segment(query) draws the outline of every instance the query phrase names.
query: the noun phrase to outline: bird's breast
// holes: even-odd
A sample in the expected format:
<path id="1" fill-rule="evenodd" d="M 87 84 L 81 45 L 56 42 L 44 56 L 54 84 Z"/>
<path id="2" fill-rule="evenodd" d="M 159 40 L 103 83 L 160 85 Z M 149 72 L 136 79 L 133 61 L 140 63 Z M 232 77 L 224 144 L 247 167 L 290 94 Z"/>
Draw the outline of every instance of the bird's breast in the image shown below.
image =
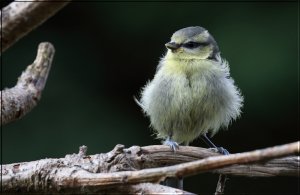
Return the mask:
<path id="1" fill-rule="evenodd" d="M 158 93 L 165 94 L 160 97 L 165 97 L 161 101 L 166 104 L 166 108 L 171 108 L 180 112 L 186 111 L 187 112 L 201 112 L 201 114 L 208 112 L 215 112 L 222 104 L 223 98 L 220 94 L 224 90 L 223 83 L 225 77 L 225 73 L 221 70 L 214 67 L 218 67 L 209 61 L 198 61 L 194 62 L 170 60 L 169 61 L 165 61 L 165 63 L 159 71 L 157 77 L 157 79 L 160 84 L 156 86 L 158 86 Z M 209 115 L 211 113 L 206 113 Z"/>

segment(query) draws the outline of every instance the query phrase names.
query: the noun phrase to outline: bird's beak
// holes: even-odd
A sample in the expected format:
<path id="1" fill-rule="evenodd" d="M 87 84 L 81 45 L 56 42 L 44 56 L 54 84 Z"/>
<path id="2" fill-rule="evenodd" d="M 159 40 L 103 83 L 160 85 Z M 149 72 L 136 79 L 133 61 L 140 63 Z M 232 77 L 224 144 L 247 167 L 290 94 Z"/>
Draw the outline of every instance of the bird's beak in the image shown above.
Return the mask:
<path id="1" fill-rule="evenodd" d="M 165 44 L 166 48 L 167 48 L 173 51 L 178 49 L 180 46 L 181 45 L 174 43 L 176 42 L 169 42 Z"/>

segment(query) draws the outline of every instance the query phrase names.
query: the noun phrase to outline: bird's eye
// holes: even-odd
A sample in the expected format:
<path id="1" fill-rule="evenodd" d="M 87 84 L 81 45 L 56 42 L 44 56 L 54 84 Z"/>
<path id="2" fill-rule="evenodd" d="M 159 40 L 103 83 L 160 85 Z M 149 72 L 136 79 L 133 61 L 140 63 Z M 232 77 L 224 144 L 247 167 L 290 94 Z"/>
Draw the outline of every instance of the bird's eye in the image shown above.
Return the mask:
<path id="1" fill-rule="evenodd" d="M 210 44 L 208 43 L 210 42 L 195 42 L 191 41 L 186 43 L 185 44 L 184 42 L 183 47 L 191 49 L 199 47 L 204 47 Z"/>
<path id="2" fill-rule="evenodd" d="M 190 41 L 192 42 L 188 42 L 182 45 L 184 46 L 184 47 L 192 49 L 193 48 L 195 48 L 201 45 L 200 43 L 194 42 Z"/>

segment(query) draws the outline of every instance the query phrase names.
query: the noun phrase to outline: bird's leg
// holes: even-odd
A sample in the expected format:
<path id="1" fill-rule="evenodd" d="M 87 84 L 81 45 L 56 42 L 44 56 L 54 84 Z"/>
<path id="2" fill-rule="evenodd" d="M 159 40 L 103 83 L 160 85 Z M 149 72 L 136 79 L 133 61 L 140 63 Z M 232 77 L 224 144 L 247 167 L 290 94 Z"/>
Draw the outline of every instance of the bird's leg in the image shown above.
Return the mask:
<path id="1" fill-rule="evenodd" d="M 168 146 L 175 152 L 179 149 L 179 144 L 170 138 L 173 137 L 171 135 L 167 137 L 167 138 L 163 143 L 163 145 L 167 145 Z"/>
<path id="2" fill-rule="evenodd" d="M 201 138 L 209 147 L 214 148 L 220 153 L 224 155 L 226 155 L 230 154 L 226 149 L 222 147 L 218 147 L 208 138 L 206 134 L 202 135 L 201 134 Z"/>

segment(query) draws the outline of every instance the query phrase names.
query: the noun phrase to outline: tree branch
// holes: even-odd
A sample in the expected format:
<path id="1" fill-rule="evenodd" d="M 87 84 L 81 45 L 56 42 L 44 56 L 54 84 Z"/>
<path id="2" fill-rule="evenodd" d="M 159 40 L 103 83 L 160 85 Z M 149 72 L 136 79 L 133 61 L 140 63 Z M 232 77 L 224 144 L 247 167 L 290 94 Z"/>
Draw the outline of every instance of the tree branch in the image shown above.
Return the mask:
<path id="1" fill-rule="evenodd" d="M 189 176 L 210 171 L 217 173 L 236 174 L 246 176 L 263 176 L 286 175 L 299 176 L 299 157 L 294 157 L 282 158 L 274 160 L 270 159 L 293 155 L 299 152 L 299 141 L 293 143 L 244 153 L 225 155 L 219 155 L 207 149 L 185 146 L 181 146 L 178 152 L 174 153 L 166 146 L 152 146 L 140 147 L 136 146 L 126 149 L 122 145 L 118 145 L 109 153 L 86 156 L 86 147 L 82 147 L 78 154 L 67 155 L 65 158 L 55 159 L 46 159 L 37 161 L 20 163 L 16 164 L 3 165 L 2 179 L 4 192 L 12 192 L 16 190 L 27 192 L 53 192 L 73 190 L 76 188 L 78 193 L 90 192 L 107 190 L 109 188 L 148 182 L 155 183 L 162 181 L 167 177 L 180 177 Z M 256 166 L 262 169 L 268 163 L 271 172 L 276 169 L 275 174 L 261 174 L 260 171 L 252 170 L 251 166 Z M 172 164 L 189 160 L 190 161 L 207 156 L 203 159 L 167 167 L 149 168 L 164 164 Z M 283 162 L 288 161 L 293 158 L 292 166 L 287 166 L 282 164 L 278 167 L 270 165 L 278 165 Z M 163 161 L 157 162 L 157 158 L 163 154 L 166 156 Z M 258 162 L 263 161 L 263 163 L 252 165 L 240 165 L 250 163 Z M 186 156 L 183 152 L 187 152 Z"/>
<path id="2" fill-rule="evenodd" d="M 111 188 L 105 189 L 107 190 L 95 191 L 89 191 L 89 193 L 93 193 L 110 194 L 117 194 L 115 193 L 122 194 L 164 194 L 175 195 L 179 194 L 181 195 L 185 194 L 194 195 L 194 193 L 192 193 L 178 189 L 162 185 L 158 184 L 148 183 L 139 183 L 141 184 L 127 185 L 121 185 L 117 187 Z M 74 191 L 74 193 L 78 194 L 78 191 Z"/>
<path id="3" fill-rule="evenodd" d="M 52 44 L 46 42 L 39 45 L 36 58 L 33 64 L 29 65 L 19 78 L 17 83 L 15 87 L 1 91 L 1 99 L 0 103 L 1 111 L 1 125 L 6 124 L 22 117 L 30 111 L 37 103 L 41 96 L 41 93 L 45 86 L 52 62 L 54 56 L 55 50 Z"/>
<path id="4" fill-rule="evenodd" d="M 290 157 L 278 158 L 269 161 L 258 163 L 260 164 L 242 165 L 236 165 L 213 171 L 215 173 L 220 173 L 228 175 L 242 176 L 249 177 L 265 177 L 286 176 L 299 177 L 300 171 L 300 161 L 299 156 L 288 156 Z"/>
<path id="5" fill-rule="evenodd" d="M 57 1 L 35 0 L 26 0 L 19 2 L 11 2 L 8 6 L 4 7 L 0 13 L 2 21 L 2 35 L 1 39 L 2 43 L 2 53 L 21 38 L 41 24 L 53 15 L 70 2 L 71 1 Z"/>

